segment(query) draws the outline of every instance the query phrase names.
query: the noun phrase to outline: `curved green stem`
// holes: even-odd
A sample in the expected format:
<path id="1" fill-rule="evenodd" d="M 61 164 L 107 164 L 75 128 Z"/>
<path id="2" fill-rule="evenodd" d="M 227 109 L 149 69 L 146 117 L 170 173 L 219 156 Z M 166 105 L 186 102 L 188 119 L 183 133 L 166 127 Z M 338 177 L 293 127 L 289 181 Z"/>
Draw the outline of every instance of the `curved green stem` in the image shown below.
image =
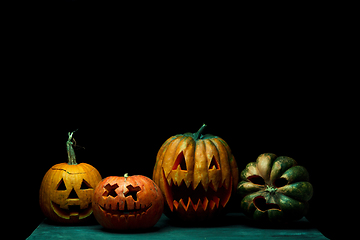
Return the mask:
<path id="1" fill-rule="evenodd" d="M 76 143 L 75 139 L 72 138 L 73 134 L 76 131 L 74 131 L 70 133 L 69 131 L 68 135 L 69 137 L 66 143 L 67 147 L 68 160 L 68 164 L 71 165 L 75 165 L 77 164 L 76 159 L 75 153 L 72 145 L 73 145 L 74 141 L 76 145 Z"/>
<path id="2" fill-rule="evenodd" d="M 195 133 L 194 132 L 193 137 L 195 141 L 199 139 L 199 136 L 201 139 L 201 133 L 207 125 L 205 124 L 203 124 L 201 128 Z"/>
<path id="3" fill-rule="evenodd" d="M 265 191 L 272 193 L 275 193 L 277 190 L 277 188 L 271 187 L 270 188 L 267 184 Z"/>
<path id="4" fill-rule="evenodd" d="M 124 175 L 125 181 L 125 183 L 128 177 L 129 177 L 128 173 L 125 173 Z"/>

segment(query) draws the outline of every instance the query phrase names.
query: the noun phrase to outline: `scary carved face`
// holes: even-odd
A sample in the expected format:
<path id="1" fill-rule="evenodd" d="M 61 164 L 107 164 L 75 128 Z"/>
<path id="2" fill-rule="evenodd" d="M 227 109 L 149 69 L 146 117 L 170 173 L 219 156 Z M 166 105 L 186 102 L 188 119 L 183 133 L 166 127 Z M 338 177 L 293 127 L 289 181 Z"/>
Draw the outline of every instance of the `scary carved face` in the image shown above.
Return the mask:
<path id="1" fill-rule="evenodd" d="M 94 190 L 94 188 L 101 179 L 99 172 L 95 168 L 88 164 L 82 163 L 75 165 L 69 165 L 65 163 L 61 163 L 54 166 L 48 171 L 44 177 L 40 190 L 40 202 L 41 208 L 46 216 L 47 217 L 54 221 L 64 223 L 74 223 L 81 222 L 89 217 L 92 213 L 92 197 Z"/>
<path id="2" fill-rule="evenodd" d="M 152 180 L 144 176 L 136 175 L 138 176 L 120 177 L 108 177 L 99 183 L 95 190 L 93 205 L 94 216 L 103 227 L 116 230 L 143 229 L 151 227 L 159 220 L 163 211 L 164 199 L 158 187 Z"/>
<path id="3" fill-rule="evenodd" d="M 221 138 L 210 135 L 201 136 L 200 139 L 195 139 L 192 134 L 176 135 L 168 139 L 162 146 L 158 153 L 157 159 L 153 174 L 153 179 L 160 187 L 166 199 L 167 207 L 168 212 L 164 212 L 170 217 L 173 217 L 188 221 L 195 221 L 208 219 L 218 213 L 221 208 L 225 207 L 230 198 L 232 192 L 236 187 L 238 180 L 238 170 L 236 162 L 227 143 Z"/>
<path id="4" fill-rule="evenodd" d="M 267 153 L 259 156 L 256 161 L 248 164 L 241 174 L 242 181 L 239 184 L 237 192 L 243 197 L 241 204 L 242 211 L 248 216 L 258 221 L 268 221 L 274 223 L 287 222 L 300 219 L 306 214 L 308 207 L 308 201 L 312 198 L 313 190 L 311 183 L 309 183 L 309 175 L 306 169 L 302 166 L 298 166 L 296 161 L 289 157 L 282 156 L 278 157 L 275 154 Z"/>

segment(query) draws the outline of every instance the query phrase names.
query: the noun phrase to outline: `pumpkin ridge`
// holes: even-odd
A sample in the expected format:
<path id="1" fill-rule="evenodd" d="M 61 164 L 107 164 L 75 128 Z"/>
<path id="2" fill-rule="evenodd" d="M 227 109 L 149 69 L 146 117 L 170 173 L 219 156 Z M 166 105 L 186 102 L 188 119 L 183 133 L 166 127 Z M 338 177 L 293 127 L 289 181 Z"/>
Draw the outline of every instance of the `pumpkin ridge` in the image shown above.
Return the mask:
<path id="1" fill-rule="evenodd" d="M 282 223 L 297 220 L 306 215 L 309 203 L 307 202 L 311 199 L 313 190 L 310 182 L 308 182 L 309 176 L 307 171 L 303 166 L 298 166 L 296 161 L 290 157 L 282 156 L 278 157 L 274 154 L 261 154 L 256 160 L 256 162 L 251 162 L 247 164 L 245 168 L 241 173 L 241 181 L 237 187 L 237 191 L 242 199 L 240 207 L 247 216 L 259 221 L 267 221 L 277 223 Z"/>
<path id="2" fill-rule="evenodd" d="M 270 176 L 269 178 L 271 182 L 280 177 L 285 172 L 292 167 L 297 165 L 297 162 L 293 159 L 289 157 L 285 156 L 279 156 L 274 160 L 272 165 L 271 168 Z"/>
<path id="3" fill-rule="evenodd" d="M 236 191 L 236 187 L 239 179 L 237 164 L 230 148 L 224 140 L 210 134 L 202 135 L 205 124 L 195 133 L 189 133 L 179 134 L 172 137 L 163 144 L 159 150 L 153 172 L 153 179 L 159 186 L 165 198 L 166 208 L 165 214 L 170 218 L 174 217 L 189 221 L 199 221 L 206 220 L 218 215 L 226 205 L 233 191 Z"/>
<path id="4" fill-rule="evenodd" d="M 269 184 L 271 170 L 274 162 L 277 156 L 275 154 L 269 153 L 264 153 L 266 154 L 262 154 L 257 158 L 256 163 L 256 167 L 258 171 L 260 176 L 264 179 L 266 184 Z"/>
<path id="5" fill-rule="evenodd" d="M 171 142 L 175 139 L 176 139 L 176 136 L 171 136 L 173 137 L 168 138 L 162 145 L 158 152 L 156 160 L 157 159 L 159 159 L 164 151 L 165 151 Z"/>
<path id="6" fill-rule="evenodd" d="M 207 158 L 209 165 L 209 167 L 207 168 L 211 169 L 211 165 L 213 160 L 213 158 L 215 158 L 215 162 L 214 164 L 216 165 L 216 169 L 220 169 L 221 167 L 219 152 L 219 151 L 214 143 L 213 143 L 210 138 L 209 140 L 205 141 L 206 151 L 207 153 L 209 152 L 212 154 L 207 154 Z M 206 146 L 207 145 L 209 146 Z"/>
<path id="7" fill-rule="evenodd" d="M 168 148 L 168 147 L 172 141 L 176 139 L 176 137 L 170 137 L 161 147 L 159 151 L 156 159 L 155 166 L 153 172 L 153 178 L 156 183 L 160 183 L 159 182 L 161 178 L 160 170 L 162 169 L 162 166 L 165 155 Z"/>
<path id="8" fill-rule="evenodd" d="M 229 154 L 227 147 L 219 140 L 222 138 L 217 138 L 212 140 L 217 149 L 219 154 L 219 159 L 218 161 L 220 166 L 221 174 L 221 178 L 224 178 L 226 187 L 227 189 L 230 184 L 230 178 L 227 178 L 227 176 L 231 176 L 232 174 L 231 169 L 230 171 L 231 166 L 229 160 L 232 157 L 231 150 Z"/>
<path id="9" fill-rule="evenodd" d="M 206 190 L 208 188 L 209 178 L 209 176 L 207 162 L 206 158 L 207 158 L 205 150 L 204 152 L 205 144 L 203 140 L 199 140 L 196 144 L 195 150 L 194 165 L 193 184 L 194 184 L 193 188 L 196 188 L 199 184 L 201 181 Z"/>
<path id="10" fill-rule="evenodd" d="M 221 152 L 220 151 L 216 143 L 214 142 L 215 140 L 210 138 L 209 140 L 208 138 L 209 143 L 210 141 L 212 145 L 215 146 L 217 152 Z M 220 162 L 220 159 L 219 160 Z"/>
<path id="11" fill-rule="evenodd" d="M 170 165 L 171 164 L 172 167 L 173 163 L 174 162 L 170 163 L 168 163 L 170 161 L 166 161 L 165 160 L 170 159 L 174 159 L 174 156 L 176 153 L 177 148 L 180 143 L 186 136 L 180 136 L 178 137 L 172 141 L 171 142 L 168 148 L 167 148 L 163 158 L 163 163 L 164 161 Z M 167 178 L 171 171 L 170 172 L 170 169 L 168 173 L 164 172 Z M 174 146 L 175 145 L 177 146 Z M 173 152 L 170 152 L 171 151 Z"/>
<path id="12" fill-rule="evenodd" d="M 185 157 L 184 152 L 186 149 L 188 145 L 188 142 L 192 139 L 185 136 L 186 137 L 182 138 L 176 147 L 176 149 L 174 155 L 176 156 L 175 159 L 174 164 L 172 168 L 172 170 L 175 170 L 177 167 L 178 164 L 179 166 L 180 164 L 181 170 L 186 170 L 187 172 L 187 165 L 188 165 Z M 176 161 L 179 161 L 177 165 L 177 163 Z M 182 161 L 181 163 L 180 160 Z M 179 159 L 180 157 L 181 159 Z M 176 164 L 176 168 L 175 166 Z"/>

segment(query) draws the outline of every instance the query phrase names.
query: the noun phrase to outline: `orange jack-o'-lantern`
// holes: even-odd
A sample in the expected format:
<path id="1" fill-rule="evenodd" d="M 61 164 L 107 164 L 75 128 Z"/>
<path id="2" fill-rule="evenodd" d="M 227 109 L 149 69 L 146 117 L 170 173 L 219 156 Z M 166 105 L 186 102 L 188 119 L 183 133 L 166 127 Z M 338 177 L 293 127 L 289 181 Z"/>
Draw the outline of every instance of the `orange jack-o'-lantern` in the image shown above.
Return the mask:
<path id="1" fill-rule="evenodd" d="M 93 202 L 93 209 L 96 220 L 105 228 L 115 230 L 122 230 L 145 229 L 149 228 L 155 225 L 162 215 L 164 206 L 164 198 L 158 186 L 150 179 L 142 175 L 128 176 L 126 173 L 124 177 L 112 176 L 106 178 L 98 184 L 95 190 Z"/>
<path id="2" fill-rule="evenodd" d="M 164 195 L 166 200 L 166 215 L 172 218 L 190 221 L 196 221 L 208 219 L 218 214 L 225 206 L 228 202 L 233 191 L 235 190 L 238 183 L 238 168 L 234 157 L 228 145 L 223 139 L 209 134 L 200 135 L 206 125 L 204 124 L 197 133 L 187 133 L 170 137 L 162 146 L 158 153 L 153 173 L 153 179 L 160 188 Z"/>
<path id="3" fill-rule="evenodd" d="M 81 223 L 87 220 L 92 213 L 92 198 L 94 189 L 100 180 L 102 179 L 100 173 L 92 166 L 86 163 L 77 164 L 74 152 L 72 145 L 77 143 L 72 138 L 73 133 L 69 133 L 69 138 L 67 142 L 68 156 L 69 163 L 59 163 L 50 168 L 45 175 L 41 183 L 39 199 L 40 206 L 42 211 L 47 218 L 59 223 L 66 223 L 70 224 L 77 223 Z"/>

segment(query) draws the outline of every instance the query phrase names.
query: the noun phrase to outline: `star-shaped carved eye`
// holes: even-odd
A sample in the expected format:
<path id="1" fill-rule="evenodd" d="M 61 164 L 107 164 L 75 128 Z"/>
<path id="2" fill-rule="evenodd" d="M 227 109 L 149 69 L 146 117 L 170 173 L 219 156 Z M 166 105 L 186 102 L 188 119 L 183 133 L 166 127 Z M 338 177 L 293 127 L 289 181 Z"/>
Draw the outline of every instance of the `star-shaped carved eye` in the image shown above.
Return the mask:
<path id="1" fill-rule="evenodd" d="M 108 184 L 104 187 L 106 191 L 103 194 L 104 197 L 106 197 L 110 195 L 111 196 L 115 198 L 118 194 L 115 192 L 115 188 L 116 189 L 119 187 L 118 184 L 115 183 L 114 185 Z"/>

